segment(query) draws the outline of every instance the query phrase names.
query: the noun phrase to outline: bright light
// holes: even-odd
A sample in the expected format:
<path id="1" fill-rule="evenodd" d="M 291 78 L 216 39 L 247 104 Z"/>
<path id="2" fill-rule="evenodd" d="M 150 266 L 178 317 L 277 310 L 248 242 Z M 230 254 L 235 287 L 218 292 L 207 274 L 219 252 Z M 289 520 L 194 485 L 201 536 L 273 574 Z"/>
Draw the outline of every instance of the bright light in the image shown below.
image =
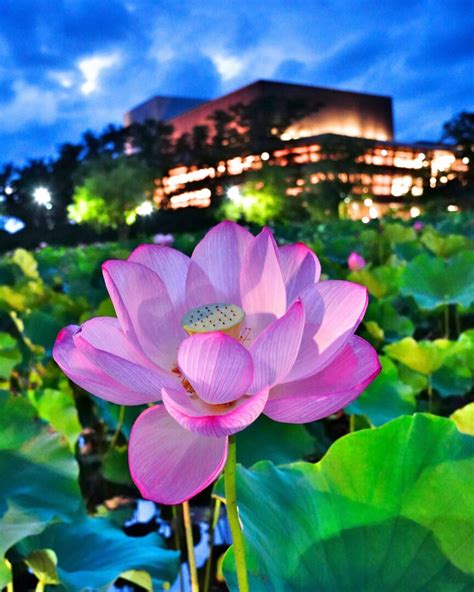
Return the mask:
<path id="1" fill-rule="evenodd" d="M 270 157 L 270 154 L 267 152 L 263 152 L 261 155 L 262 162 L 263 161 L 268 161 Z"/>
<path id="2" fill-rule="evenodd" d="M 237 203 L 241 202 L 242 196 L 240 192 L 240 190 L 238 186 L 231 186 L 227 191 L 227 197 L 232 201 Z"/>
<path id="3" fill-rule="evenodd" d="M 352 200 L 348 197 L 347 197 L 345 198 L 344 199 L 344 203 L 350 203 L 351 201 Z"/>
<path id="4" fill-rule="evenodd" d="M 410 216 L 413 218 L 417 217 L 421 214 L 421 210 L 417 207 L 415 206 L 410 209 Z"/>
<path id="5" fill-rule="evenodd" d="M 440 178 L 440 182 L 444 184 L 448 182 L 448 177 L 446 176 L 441 176 Z"/>
<path id="6" fill-rule="evenodd" d="M 51 195 L 50 191 L 46 188 L 42 186 L 35 188 L 33 193 L 33 197 L 36 203 L 43 206 L 47 207 L 49 204 L 51 207 Z M 47 209 L 51 209 L 50 207 Z"/>
<path id="7" fill-rule="evenodd" d="M 143 201 L 136 209 L 136 213 L 140 216 L 147 216 L 152 214 L 154 209 L 153 206 L 152 202 L 148 201 Z"/>
<path id="8" fill-rule="evenodd" d="M 364 201 L 364 205 L 368 207 L 372 206 L 373 204 L 373 200 L 369 198 L 366 198 Z"/>
<path id="9" fill-rule="evenodd" d="M 370 218 L 368 216 L 364 216 L 362 219 L 362 221 L 365 225 L 366 224 L 370 222 Z"/>
<path id="10" fill-rule="evenodd" d="M 14 234 L 19 231 L 26 227 L 23 221 L 15 217 L 11 217 L 1 216 L 0 219 L 0 228 L 3 228 L 6 232 L 10 234 Z"/>
<path id="11" fill-rule="evenodd" d="M 13 193 L 13 189 L 12 187 L 7 185 L 6 187 L 5 185 L 4 193 L 7 195 L 11 195 Z"/>
<path id="12" fill-rule="evenodd" d="M 220 173 L 225 173 L 226 169 L 226 166 L 222 164 L 221 164 L 217 166 L 217 171 Z"/>
<path id="13" fill-rule="evenodd" d="M 418 156 L 419 159 L 425 159 L 426 157 L 427 156 L 423 153 L 419 153 Z"/>
<path id="14" fill-rule="evenodd" d="M 447 210 L 449 212 L 457 212 L 459 211 L 459 207 L 455 205 L 448 205 Z"/>
<path id="15" fill-rule="evenodd" d="M 369 214 L 370 218 L 375 219 L 378 217 L 378 210 L 375 206 L 371 206 L 369 209 Z"/>
<path id="16" fill-rule="evenodd" d="M 465 164 L 469 164 L 470 160 L 469 161 L 469 157 L 463 157 L 462 159 L 462 163 Z"/>
<path id="17" fill-rule="evenodd" d="M 386 149 L 382 149 L 381 151 L 381 155 L 383 156 L 387 156 L 388 155 L 388 151 Z"/>

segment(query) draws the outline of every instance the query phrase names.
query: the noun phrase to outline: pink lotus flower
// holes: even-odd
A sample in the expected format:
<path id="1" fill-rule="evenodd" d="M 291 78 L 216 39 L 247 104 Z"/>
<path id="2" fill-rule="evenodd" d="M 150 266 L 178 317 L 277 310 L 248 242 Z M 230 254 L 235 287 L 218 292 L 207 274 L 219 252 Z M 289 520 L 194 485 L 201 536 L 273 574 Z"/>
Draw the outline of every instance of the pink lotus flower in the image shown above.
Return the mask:
<path id="1" fill-rule="evenodd" d="M 424 227 L 425 226 L 423 222 L 419 221 L 415 221 L 413 225 L 413 229 L 418 232 L 422 230 Z"/>
<path id="2" fill-rule="evenodd" d="M 351 252 L 349 256 L 347 261 L 349 269 L 352 271 L 360 270 L 362 269 L 366 266 L 366 262 L 364 258 L 356 252 Z"/>
<path id="3" fill-rule="evenodd" d="M 302 424 L 328 416 L 352 402 L 377 375 L 381 367 L 374 349 L 354 333 L 366 310 L 368 299 L 365 287 L 345 281 L 319 281 L 320 265 L 315 255 L 302 243 L 278 247 L 267 228 L 255 237 L 239 225 L 225 221 L 212 229 L 196 247 L 191 258 L 174 249 L 149 245 L 139 246 L 126 261 L 107 261 L 103 266 L 104 278 L 118 318 L 97 318 L 64 328 L 57 337 L 53 357 L 69 378 L 92 394 L 117 404 L 134 405 L 162 402 L 145 410 L 135 422 L 129 442 L 129 461 L 132 477 L 144 497 L 164 504 L 177 504 L 192 497 L 215 480 L 226 463 L 228 436 L 246 428 L 262 413 L 276 421 Z"/>
<path id="4" fill-rule="evenodd" d="M 174 236 L 171 234 L 165 234 L 159 233 L 153 236 L 153 243 L 157 245 L 166 246 L 171 246 L 174 242 Z"/>

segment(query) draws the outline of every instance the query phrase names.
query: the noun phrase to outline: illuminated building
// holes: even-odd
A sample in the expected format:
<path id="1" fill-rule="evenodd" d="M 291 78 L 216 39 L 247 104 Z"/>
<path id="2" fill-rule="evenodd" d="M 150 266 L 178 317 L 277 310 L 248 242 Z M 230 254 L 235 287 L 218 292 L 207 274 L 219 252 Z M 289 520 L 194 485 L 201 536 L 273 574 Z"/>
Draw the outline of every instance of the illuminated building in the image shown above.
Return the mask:
<path id="1" fill-rule="evenodd" d="M 279 126 L 271 129 L 270 135 L 259 137 L 257 129 L 238 154 L 226 154 L 223 144 L 222 158 L 202 165 L 192 164 L 176 166 L 156 182 L 155 200 L 157 204 L 174 209 L 190 206 L 207 207 L 215 196 L 225 197 L 227 188 L 245 183 L 247 172 L 260 170 L 263 166 L 286 167 L 296 173 L 290 181 L 286 191 L 289 196 L 298 196 L 310 191 L 321 181 L 338 181 L 352 186 L 351 195 L 371 195 L 373 201 L 344 199 L 348 216 L 366 221 L 382 216 L 389 211 L 405 210 L 407 216 L 419 215 L 419 207 L 409 202 L 419 202 L 426 188 L 444 184 L 466 170 L 468 166 L 456 152 L 444 145 L 398 143 L 393 138 L 392 100 L 388 97 L 300 85 L 263 81 L 257 81 L 222 97 L 198 104 L 176 115 L 162 118 L 172 125 L 174 140 L 189 134 L 198 126 L 207 126 L 211 143 L 216 133 L 214 116 L 216 112 L 234 113 L 236 106 L 262 104 L 271 100 L 276 109 L 280 109 Z M 152 100 L 127 113 L 126 123 L 142 121 L 148 117 L 155 118 Z M 285 101 L 289 104 L 299 102 L 307 106 L 298 117 L 289 117 L 285 124 Z M 348 151 L 351 157 L 341 155 Z M 230 126 L 239 126 L 231 121 Z"/>

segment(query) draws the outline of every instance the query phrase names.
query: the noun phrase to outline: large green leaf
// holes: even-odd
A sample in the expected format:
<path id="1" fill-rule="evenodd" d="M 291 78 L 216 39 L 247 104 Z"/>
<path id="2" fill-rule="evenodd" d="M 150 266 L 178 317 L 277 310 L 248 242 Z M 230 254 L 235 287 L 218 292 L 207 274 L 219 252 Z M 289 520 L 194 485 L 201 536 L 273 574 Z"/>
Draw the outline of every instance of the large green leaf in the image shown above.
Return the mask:
<path id="1" fill-rule="evenodd" d="M 21 396 L 14 396 L 9 393 L 4 391 L 0 391 L 0 450 L 10 450 L 18 448 L 25 442 L 39 433 L 41 428 L 40 423 L 35 421 L 36 411 L 27 399 Z"/>
<path id="2" fill-rule="evenodd" d="M 402 282 L 401 289 L 402 293 L 413 297 L 421 308 L 432 310 L 442 305 L 457 304 L 467 307 L 474 301 L 474 252 L 462 251 L 447 261 L 442 259 L 423 254 L 409 262 L 402 276 Z"/>
<path id="3" fill-rule="evenodd" d="M 463 250 L 466 250 L 472 247 L 472 242 L 469 238 L 462 235 L 456 235 L 452 234 L 447 236 L 440 233 L 429 227 L 422 235 L 421 242 L 431 251 L 436 255 L 442 257 L 450 257 Z"/>
<path id="4" fill-rule="evenodd" d="M 452 420 L 419 413 L 412 417 L 402 417 L 376 429 L 359 431 L 337 440 L 319 464 L 299 463 L 278 468 L 264 461 L 250 469 L 238 468 L 237 492 L 246 545 L 251 592 L 350 592 L 354 591 L 373 592 L 427 591 L 434 592 L 470 592 L 474 584 L 474 567 L 471 544 L 474 533 L 474 489 L 469 481 L 474 473 L 474 439 L 459 432 Z M 237 591 L 232 548 L 224 558 L 224 572 L 231 591 Z M 217 487 L 217 494 L 222 496 L 222 481 Z"/>
<path id="5" fill-rule="evenodd" d="M 389 358 L 385 356 L 381 356 L 380 361 L 382 365 L 382 370 L 378 377 L 369 385 L 363 393 L 348 406 L 346 410 L 350 413 L 366 415 L 370 420 L 373 425 L 378 426 L 402 415 L 414 413 L 416 406 L 416 402 L 412 392 L 412 389 L 400 380 L 397 368 Z"/>
<path id="6" fill-rule="evenodd" d="M 360 284 L 366 286 L 370 294 L 378 298 L 383 298 L 391 295 L 395 295 L 399 292 L 399 288 L 401 273 L 401 269 L 393 266 L 384 265 L 371 269 L 365 268 L 361 270 L 351 272 L 348 277 L 349 280 Z"/>
<path id="7" fill-rule="evenodd" d="M 364 319 L 366 323 L 369 322 L 376 322 L 379 327 L 383 330 L 383 337 L 390 342 L 413 334 L 414 330 L 413 322 L 407 317 L 400 315 L 390 301 L 383 300 L 378 300 L 370 302 Z"/>
<path id="8" fill-rule="evenodd" d="M 276 464 L 282 464 L 299 460 L 315 452 L 319 447 L 316 441 L 302 425 L 295 425 L 276 422 L 262 415 L 258 420 L 237 435 L 237 448 L 238 462 L 246 466 L 250 466 L 260 460 L 269 460 Z"/>
<path id="9" fill-rule="evenodd" d="M 48 549 L 53 550 L 57 558 L 56 572 L 62 585 L 58 590 L 62 589 L 71 592 L 79 592 L 85 590 L 104 590 L 114 582 L 122 573 L 132 570 L 146 570 L 151 576 L 156 589 L 162 589 L 164 582 L 174 582 L 178 572 L 178 553 L 164 548 L 162 540 L 157 534 L 153 533 L 143 537 L 134 538 L 126 536 L 121 528 L 108 519 L 83 517 L 79 522 L 67 524 L 58 523 L 48 526 L 41 534 L 29 538 L 20 544 L 19 549 L 25 557 L 34 551 Z"/>

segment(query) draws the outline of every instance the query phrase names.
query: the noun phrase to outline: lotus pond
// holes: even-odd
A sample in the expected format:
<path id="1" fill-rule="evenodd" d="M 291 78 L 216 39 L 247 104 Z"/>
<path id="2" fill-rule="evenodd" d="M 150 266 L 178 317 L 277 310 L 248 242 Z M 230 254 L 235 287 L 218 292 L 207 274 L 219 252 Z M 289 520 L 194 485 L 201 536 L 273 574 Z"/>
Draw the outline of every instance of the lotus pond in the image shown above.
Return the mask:
<path id="1" fill-rule="evenodd" d="M 472 392 L 474 365 L 474 227 L 471 218 L 455 213 L 414 226 L 397 221 L 358 223 L 346 221 L 272 229 L 279 245 L 303 241 L 319 256 L 324 279 L 347 280 L 366 286 L 371 300 L 357 333 L 377 350 L 382 369 L 376 379 L 344 409 L 318 421 L 302 424 L 281 423 L 262 416 L 236 436 L 237 463 L 236 487 L 251 592 L 413 592 L 468 592 L 474 588 L 474 437 L 474 399 Z M 235 557 L 225 513 L 226 494 L 222 478 L 199 493 L 187 507 L 162 505 L 143 500 L 131 477 L 127 460 L 131 427 L 146 405 L 122 407 L 93 396 L 70 381 L 51 358 L 57 334 L 64 326 L 115 314 L 102 277 L 101 264 L 108 259 L 125 259 L 142 239 L 125 244 L 110 243 L 68 248 L 46 246 L 34 252 L 18 249 L 0 258 L 0 586 L 9 592 L 41 590 L 191 590 L 185 525 L 191 519 L 199 591 L 238 591 Z M 189 255 L 203 234 L 176 234 L 174 247 Z"/>

